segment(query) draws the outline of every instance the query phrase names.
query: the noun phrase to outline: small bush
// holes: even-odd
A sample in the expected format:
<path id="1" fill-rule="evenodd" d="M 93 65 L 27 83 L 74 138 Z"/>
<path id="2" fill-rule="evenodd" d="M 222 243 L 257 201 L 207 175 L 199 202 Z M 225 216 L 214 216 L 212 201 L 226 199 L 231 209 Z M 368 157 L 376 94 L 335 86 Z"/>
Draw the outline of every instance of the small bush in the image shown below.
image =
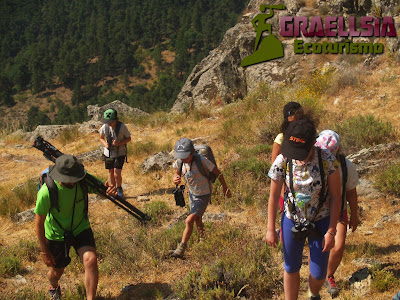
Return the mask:
<path id="1" fill-rule="evenodd" d="M 9 253 L 5 248 L 1 249 L 0 250 L 0 275 L 3 276 L 14 276 L 18 274 L 21 268 L 22 264 L 20 259 L 13 254 Z"/>
<path id="2" fill-rule="evenodd" d="M 13 188 L 11 191 L 7 188 L 2 188 L 0 191 L 0 215 L 5 216 L 11 216 L 24 210 L 25 210 L 35 204 L 36 200 L 37 190 L 37 182 L 34 180 L 28 180 L 28 181 Z"/>
<path id="3" fill-rule="evenodd" d="M 400 163 L 395 163 L 397 164 L 390 164 L 381 169 L 383 170 L 378 174 L 377 175 L 375 179 L 375 188 L 376 188 L 383 192 L 388 194 L 400 196 L 400 188 L 399 190 L 400 182 Z"/>
<path id="4" fill-rule="evenodd" d="M 230 167 L 232 168 L 234 174 L 237 175 L 238 171 L 239 173 L 243 172 L 247 172 L 251 174 L 256 178 L 265 179 L 269 176 L 267 176 L 269 170 L 271 166 L 269 162 L 269 161 L 264 160 L 260 160 L 255 157 L 251 157 L 253 158 L 248 158 L 241 160 L 232 163 Z"/>
<path id="5" fill-rule="evenodd" d="M 195 258 L 203 263 L 201 270 L 194 270 L 190 272 L 182 279 L 176 282 L 174 289 L 176 293 L 180 298 L 187 299 L 232 299 L 237 296 L 240 290 L 240 295 L 249 299 L 270 299 L 272 295 L 277 288 L 276 282 L 280 275 L 278 270 L 280 267 L 278 262 L 274 261 L 269 249 L 264 242 L 260 240 L 256 240 L 248 235 L 246 228 L 233 228 L 226 223 L 222 223 L 206 229 L 207 237 L 205 243 L 194 245 L 192 253 Z M 248 285 L 248 288 L 242 288 Z"/>
<path id="6" fill-rule="evenodd" d="M 171 209 L 165 202 L 161 201 L 152 201 L 154 202 L 147 203 L 145 204 L 144 209 L 147 214 L 152 218 L 151 223 L 158 224 L 156 225 L 160 225 L 163 223 L 167 220 L 169 215 L 171 215 L 172 211 Z"/>
<path id="7" fill-rule="evenodd" d="M 392 124 L 375 118 L 373 115 L 368 115 L 364 116 L 361 115 L 349 118 L 343 124 L 335 126 L 335 130 L 340 135 L 342 144 L 345 149 L 356 151 L 379 144 L 392 141 L 395 137 L 395 133 Z"/>
<path id="8" fill-rule="evenodd" d="M 17 201 L 25 207 L 29 207 L 37 202 L 36 201 L 38 183 L 36 179 L 32 179 L 12 189 L 13 194 L 14 194 Z"/>
<path id="9" fill-rule="evenodd" d="M 79 128 L 76 126 L 72 126 L 61 131 L 57 137 L 57 140 L 64 146 L 68 144 L 77 140 L 81 135 L 79 132 Z"/>
<path id="10" fill-rule="evenodd" d="M 354 72 L 354 70 L 345 70 L 347 71 L 339 72 L 335 73 L 335 74 L 330 82 L 329 87 L 327 87 L 327 94 L 330 95 L 335 95 L 346 88 L 349 87 L 355 88 L 359 86 L 361 78 L 357 76 L 357 72 Z"/>
<path id="11" fill-rule="evenodd" d="M 386 291 L 389 290 L 394 287 L 395 283 L 397 283 L 397 280 L 393 273 L 388 270 L 376 270 L 372 275 L 373 279 L 372 284 L 372 289 L 376 291 L 381 293 Z"/>
<path id="12" fill-rule="evenodd" d="M 156 145 L 155 143 L 151 141 L 141 142 L 138 141 L 138 142 L 133 143 L 133 145 L 128 147 L 128 157 L 129 155 L 138 156 L 149 155 L 155 153 L 156 151 Z"/>

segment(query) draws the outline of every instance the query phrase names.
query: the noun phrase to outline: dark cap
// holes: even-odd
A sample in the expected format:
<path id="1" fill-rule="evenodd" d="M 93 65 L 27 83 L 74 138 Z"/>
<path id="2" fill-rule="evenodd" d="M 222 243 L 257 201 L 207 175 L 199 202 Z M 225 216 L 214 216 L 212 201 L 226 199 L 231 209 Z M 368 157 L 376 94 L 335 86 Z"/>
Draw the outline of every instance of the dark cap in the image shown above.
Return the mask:
<path id="1" fill-rule="evenodd" d="M 288 127 L 284 133 L 284 138 L 281 149 L 282 153 L 285 157 L 302 161 L 306 159 L 310 152 L 315 142 L 316 136 L 316 130 L 314 126 L 310 121 L 304 119 L 302 120 L 294 121 L 290 123 Z"/>
<path id="2" fill-rule="evenodd" d="M 111 108 L 105 111 L 103 117 L 103 123 L 111 124 L 112 123 L 117 119 L 117 111 Z"/>
<path id="3" fill-rule="evenodd" d="M 302 107 L 301 106 L 299 103 L 295 102 L 289 102 L 284 106 L 283 111 L 284 118 L 286 118 L 290 116 L 293 116 L 298 109 Z"/>
<path id="4" fill-rule="evenodd" d="M 86 174 L 86 170 L 85 170 L 83 165 L 76 157 L 72 155 L 64 154 L 56 159 L 56 165 L 50 166 L 49 169 L 49 175 L 53 180 L 57 180 L 58 182 L 71 183 L 75 183 L 79 181 L 84 178 Z"/>
<path id="5" fill-rule="evenodd" d="M 174 158 L 179 159 L 185 159 L 194 151 L 195 151 L 193 143 L 190 139 L 186 138 L 180 138 L 176 143 L 174 148 L 175 152 Z"/>

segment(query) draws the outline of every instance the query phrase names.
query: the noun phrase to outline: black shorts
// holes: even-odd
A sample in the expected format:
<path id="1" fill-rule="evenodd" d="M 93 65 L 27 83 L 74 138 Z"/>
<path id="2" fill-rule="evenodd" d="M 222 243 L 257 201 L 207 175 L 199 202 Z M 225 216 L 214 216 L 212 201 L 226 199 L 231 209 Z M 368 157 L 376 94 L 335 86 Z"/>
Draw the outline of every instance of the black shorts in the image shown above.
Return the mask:
<path id="1" fill-rule="evenodd" d="M 77 250 L 83 247 L 88 246 L 96 248 L 94 237 L 91 228 L 90 228 L 83 231 L 77 235 L 71 245 L 67 245 L 62 241 L 57 241 L 47 240 L 46 243 L 49 250 L 52 254 L 55 260 L 55 268 L 64 268 L 70 263 L 71 259 L 69 256 L 69 250 L 72 245 L 78 255 Z"/>
<path id="2" fill-rule="evenodd" d="M 105 161 L 105 168 L 108 169 L 122 169 L 125 161 L 126 156 L 120 156 L 116 158 L 112 158 L 104 157 Z"/>

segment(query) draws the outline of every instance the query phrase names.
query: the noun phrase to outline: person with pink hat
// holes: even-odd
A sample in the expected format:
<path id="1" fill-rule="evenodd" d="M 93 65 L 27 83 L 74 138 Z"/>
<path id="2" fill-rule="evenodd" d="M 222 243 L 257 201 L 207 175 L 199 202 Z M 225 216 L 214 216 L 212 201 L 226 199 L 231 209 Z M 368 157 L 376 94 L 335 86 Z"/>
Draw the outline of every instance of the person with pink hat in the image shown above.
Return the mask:
<path id="1" fill-rule="evenodd" d="M 330 251 L 327 274 L 327 278 L 325 285 L 327 288 L 327 292 L 333 297 L 338 297 L 339 291 L 335 281 L 334 274 L 338 267 L 342 259 L 345 246 L 345 240 L 347 232 L 347 226 L 352 229 L 353 233 L 356 230 L 359 223 L 358 213 L 357 194 L 356 187 L 359 182 L 357 173 L 356 166 L 343 155 L 340 153 L 341 148 L 339 135 L 335 132 L 331 130 L 324 130 L 319 135 L 316 140 L 315 146 L 322 149 L 327 150 L 340 161 L 340 173 L 342 194 L 341 211 L 338 223 L 336 227 L 335 246 Z M 350 219 L 348 219 L 347 208 L 347 202 L 349 203 L 350 211 Z"/>

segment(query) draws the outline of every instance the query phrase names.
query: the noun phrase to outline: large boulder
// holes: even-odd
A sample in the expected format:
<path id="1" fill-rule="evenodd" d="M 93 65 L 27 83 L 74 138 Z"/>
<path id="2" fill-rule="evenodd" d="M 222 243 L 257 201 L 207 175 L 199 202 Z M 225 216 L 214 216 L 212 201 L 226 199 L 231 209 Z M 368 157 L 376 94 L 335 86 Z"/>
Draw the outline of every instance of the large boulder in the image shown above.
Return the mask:
<path id="1" fill-rule="evenodd" d="M 171 155 L 164 151 L 155 154 L 144 160 L 140 166 L 141 170 L 142 168 L 142 173 L 144 174 L 156 171 L 162 171 L 160 170 L 166 171 L 171 165 L 173 161 L 173 159 Z"/>
<path id="2" fill-rule="evenodd" d="M 283 46 L 285 50 L 285 61 L 281 59 L 270 61 L 266 64 L 257 64 L 242 68 L 241 63 L 242 59 L 249 55 L 253 52 L 256 34 L 251 22 L 254 17 L 260 13 L 260 5 L 265 2 L 257 0 L 250 0 L 246 11 L 250 11 L 243 16 L 239 23 L 227 31 L 220 45 L 215 49 L 194 68 L 188 77 L 175 102 L 171 111 L 182 111 L 189 107 L 216 104 L 227 104 L 242 98 L 249 92 L 257 88 L 260 82 L 267 82 L 273 85 L 277 85 L 282 82 L 290 79 L 295 70 L 287 62 L 293 54 L 293 40 L 283 41 Z M 299 8 L 296 1 L 290 0 L 284 1 L 288 9 L 284 11 L 274 10 L 274 16 L 266 21 L 272 24 L 272 33 L 277 36 L 279 33 L 279 17 L 284 14 L 297 13 Z"/>
<path id="3" fill-rule="evenodd" d="M 87 106 L 87 108 L 88 116 L 94 121 L 100 121 L 102 120 L 104 111 L 110 108 L 114 109 L 118 112 L 118 116 L 122 116 L 122 115 L 127 117 L 142 116 L 149 115 L 149 114 L 139 109 L 135 108 L 133 108 L 125 104 L 118 100 L 112 102 L 101 107 L 100 108 L 97 104 L 95 105 L 91 105 Z"/>

